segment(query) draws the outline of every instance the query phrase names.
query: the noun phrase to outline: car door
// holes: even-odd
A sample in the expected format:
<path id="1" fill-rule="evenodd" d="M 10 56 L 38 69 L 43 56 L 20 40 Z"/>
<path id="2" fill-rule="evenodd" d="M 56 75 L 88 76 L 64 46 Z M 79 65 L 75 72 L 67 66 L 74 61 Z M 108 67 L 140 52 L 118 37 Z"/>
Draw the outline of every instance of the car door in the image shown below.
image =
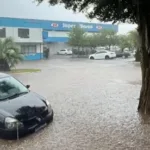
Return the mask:
<path id="1" fill-rule="evenodd" d="M 100 52 L 96 52 L 93 56 L 94 56 L 94 59 L 101 59 L 101 53 Z"/>
<path id="2" fill-rule="evenodd" d="M 96 57 L 94 58 L 99 59 L 105 59 L 106 51 L 101 51 L 96 53 Z"/>
<path id="3" fill-rule="evenodd" d="M 105 59 L 105 57 L 107 53 L 107 51 L 103 50 L 105 51 L 101 51 L 100 54 L 100 59 Z"/>

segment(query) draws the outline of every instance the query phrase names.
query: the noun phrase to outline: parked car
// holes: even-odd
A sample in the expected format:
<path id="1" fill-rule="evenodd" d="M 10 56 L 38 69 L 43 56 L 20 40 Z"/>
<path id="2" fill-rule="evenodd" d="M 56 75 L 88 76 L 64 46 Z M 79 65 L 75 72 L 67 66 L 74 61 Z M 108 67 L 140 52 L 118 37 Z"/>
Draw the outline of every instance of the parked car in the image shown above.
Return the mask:
<path id="1" fill-rule="evenodd" d="M 130 53 L 126 51 L 127 52 L 117 51 L 116 52 L 116 57 L 123 57 L 128 58 L 130 55 Z"/>
<path id="2" fill-rule="evenodd" d="M 114 52 L 103 50 L 104 51 L 100 51 L 93 54 L 89 56 L 89 59 L 111 59 L 116 57 L 116 53 Z"/>
<path id="3" fill-rule="evenodd" d="M 25 135 L 29 133 L 35 132 L 43 128 L 49 124 L 53 119 L 53 110 L 50 105 L 48 100 L 37 94 L 30 91 L 29 89 L 29 85 L 25 86 L 20 82 L 16 79 L 11 76 L 6 74 L 0 73 L 0 137 L 3 138 L 14 139 L 21 136 Z"/>
<path id="4" fill-rule="evenodd" d="M 131 56 L 131 53 L 129 52 L 124 52 L 123 55 L 123 57 L 127 58 Z"/>
<path id="5" fill-rule="evenodd" d="M 62 55 L 72 55 L 72 51 L 67 49 L 61 49 L 63 50 L 59 50 L 57 53 L 57 54 Z"/>

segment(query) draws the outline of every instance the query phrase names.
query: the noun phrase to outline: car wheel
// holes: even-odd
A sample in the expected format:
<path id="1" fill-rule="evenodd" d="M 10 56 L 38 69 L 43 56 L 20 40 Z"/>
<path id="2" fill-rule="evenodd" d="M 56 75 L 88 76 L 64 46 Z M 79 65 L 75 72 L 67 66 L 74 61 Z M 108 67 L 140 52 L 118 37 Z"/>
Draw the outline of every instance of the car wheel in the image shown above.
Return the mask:
<path id="1" fill-rule="evenodd" d="M 57 55 L 59 55 L 59 52 L 57 52 Z"/>
<path id="2" fill-rule="evenodd" d="M 107 54 L 107 56 L 105 56 L 105 59 L 108 60 L 110 58 Z"/>
<path id="3" fill-rule="evenodd" d="M 95 60 L 94 59 L 93 55 L 92 57 L 90 57 L 91 60 Z"/>

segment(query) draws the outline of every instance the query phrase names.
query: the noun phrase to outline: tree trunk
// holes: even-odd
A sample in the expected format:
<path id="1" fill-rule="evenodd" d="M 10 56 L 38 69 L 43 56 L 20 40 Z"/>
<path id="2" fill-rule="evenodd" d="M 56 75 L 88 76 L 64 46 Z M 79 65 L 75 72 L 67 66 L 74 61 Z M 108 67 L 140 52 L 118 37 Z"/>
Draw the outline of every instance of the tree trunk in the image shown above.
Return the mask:
<path id="1" fill-rule="evenodd" d="M 80 47 L 78 45 L 78 58 L 79 56 L 79 51 Z"/>
<path id="2" fill-rule="evenodd" d="M 10 71 L 10 68 L 6 60 L 2 59 L 0 59 L 0 71 Z"/>
<path id="3" fill-rule="evenodd" d="M 140 62 L 141 58 L 141 56 L 139 48 L 137 48 L 137 50 L 135 54 L 135 60 L 136 62 Z"/>
<path id="4" fill-rule="evenodd" d="M 145 114 L 150 114 L 150 21 L 149 17 L 150 11 L 147 5 L 143 4 L 139 6 L 139 15 L 138 30 L 140 38 L 140 42 L 141 46 L 140 48 L 141 56 L 141 62 L 142 80 L 142 85 L 141 89 L 140 98 L 139 102 L 138 111 Z"/>

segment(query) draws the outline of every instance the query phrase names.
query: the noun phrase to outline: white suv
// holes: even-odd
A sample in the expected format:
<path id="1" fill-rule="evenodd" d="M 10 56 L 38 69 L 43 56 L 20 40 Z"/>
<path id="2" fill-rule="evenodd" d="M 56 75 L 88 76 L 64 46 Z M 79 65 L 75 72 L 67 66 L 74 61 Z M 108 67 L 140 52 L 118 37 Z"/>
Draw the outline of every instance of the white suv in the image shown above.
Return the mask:
<path id="1" fill-rule="evenodd" d="M 103 50 L 98 52 L 97 52 L 89 56 L 89 59 L 111 59 L 116 57 L 116 53 L 114 52 Z"/>

